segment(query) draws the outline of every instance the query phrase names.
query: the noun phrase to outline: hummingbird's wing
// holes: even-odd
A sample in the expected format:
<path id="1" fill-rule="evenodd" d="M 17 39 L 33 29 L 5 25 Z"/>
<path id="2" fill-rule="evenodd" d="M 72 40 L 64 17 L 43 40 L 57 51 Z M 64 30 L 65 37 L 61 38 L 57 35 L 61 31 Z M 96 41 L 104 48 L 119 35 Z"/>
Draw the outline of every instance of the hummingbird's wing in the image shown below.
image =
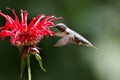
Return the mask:
<path id="1" fill-rule="evenodd" d="M 65 32 L 57 32 L 59 33 L 55 33 L 55 36 L 62 37 L 64 37 L 68 34 Z"/>
<path id="2" fill-rule="evenodd" d="M 57 42 L 54 46 L 56 47 L 60 47 L 61 46 L 66 45 L 72 42 L 72 38 L 71 35 L 66 35 L 66 36 L 59 40 Z"/>

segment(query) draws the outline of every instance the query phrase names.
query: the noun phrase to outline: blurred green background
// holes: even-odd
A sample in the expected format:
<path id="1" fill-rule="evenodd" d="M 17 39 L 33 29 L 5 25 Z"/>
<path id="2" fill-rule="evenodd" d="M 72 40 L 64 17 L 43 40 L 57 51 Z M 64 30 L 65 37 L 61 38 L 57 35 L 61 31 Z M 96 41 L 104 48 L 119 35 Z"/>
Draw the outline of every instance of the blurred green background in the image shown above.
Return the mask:
<path id="1" fill-rule="evenodd" d="M 38 65 L 37 61 L 32 57 L 31 56 L 31 60 L 32 76 L 33 80 L 120 80 L 120 26 L 120 1 L 118 0 L 1 0 L 0 3 L 0 8 L 3 12 L 11 15 L 10 11 L 6 11 L 6 7 L 14 8 L 18 15 L 20 15 L 20 9 L 22 9 L 27 10 L 28 14 L 28 22 L 35 16 L 39 14 L 53 15 L 57 16 L 61 16 L 65 19 L 64 20 L 60 20 L 55 22 L 55 23 L 62 22 L 69 26 L 69 27 L 82 35 L 86 38 L 98 48 L 97 50 L 90 48 L 82 46 L 79 46 L 72 44 L 57 48 L 53 46 L 59 38 L 57 37 L 52 37 L 46 38 L 44 37 L 41 41 L 38 46 L 42 48 L 41 53 L 43 60 L 44 67 L 45 67 L 47 71 L 46 73 L 41 70 Z M 9 39 L 5 39 L 4 41 L 0 40 L 0 80 L 19 80 L 20 74 L 20 60 L 19 51 L 16 47 L 12 46 L 9 42 Z M 2 26 L 5 22 L 5 21 L 2 16 L 1 18 L 0 16 L 0 26 Z M 26 69 L 23 76 L 23 80 L 27 80 L 27 69 Z"/>

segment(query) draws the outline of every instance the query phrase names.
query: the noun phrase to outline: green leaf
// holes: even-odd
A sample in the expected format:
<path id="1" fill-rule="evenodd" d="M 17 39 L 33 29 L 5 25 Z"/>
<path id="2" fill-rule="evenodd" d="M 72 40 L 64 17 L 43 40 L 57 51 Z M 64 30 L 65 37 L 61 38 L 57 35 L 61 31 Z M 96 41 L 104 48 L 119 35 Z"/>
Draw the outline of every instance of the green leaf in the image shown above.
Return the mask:
<path id="1" fill-rule="evenodd" d="M 36 59 L 39 63 L 39 65 L 44 72 L 46 72 L 45 68 L 43 66 L 42 61 L 42 57 L 36 53 L 35 56 Z"/>
<path id="2" fill-rule="evenodd" d="M 24 70 L 26 66 L 26 62 L 25 59 L 21 59 L 21 72 L 20 77 L 22 80 L 22 77 Z"/>

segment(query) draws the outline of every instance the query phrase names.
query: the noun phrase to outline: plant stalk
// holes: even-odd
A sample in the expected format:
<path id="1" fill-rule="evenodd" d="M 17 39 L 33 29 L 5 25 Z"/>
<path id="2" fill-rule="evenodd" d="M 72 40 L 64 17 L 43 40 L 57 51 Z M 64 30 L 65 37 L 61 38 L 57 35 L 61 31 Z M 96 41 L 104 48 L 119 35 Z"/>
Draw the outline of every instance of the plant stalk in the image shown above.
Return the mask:
<path id="1" fill-rule="evenodd" d="M 27 55 L 27 60 L 28 72 L 28 80 L 33 80 L 31 78 L 31 74 L 30 61 L 30 54 Z"/>

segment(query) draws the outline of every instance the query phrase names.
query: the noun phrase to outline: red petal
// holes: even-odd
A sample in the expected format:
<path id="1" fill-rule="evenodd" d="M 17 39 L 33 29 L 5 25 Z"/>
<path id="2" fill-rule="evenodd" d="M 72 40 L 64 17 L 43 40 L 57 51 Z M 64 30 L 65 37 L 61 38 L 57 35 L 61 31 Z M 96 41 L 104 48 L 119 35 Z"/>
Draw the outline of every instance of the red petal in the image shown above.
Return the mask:
<path id="1" fill-rule="evenodd" d="M 10 36 L 10 37 L 14 35 L 15 34 L 9 31 L 5 30 L 0 33 L 0 38 L 1 36 L 3 41 L 5 37 Z"/>
<path id="2" fill-rule="evenodd" d="M 23 28 L 20 28 L 24 31 L 27 31 L 27 15 L 28 15 L 27 11 L 25 11 L 21 10 L 21 19 L 22 17 L 21 23 L 21 27 Z"/>
<path id="3" fill-rule="evenodd" d="M 7 15 L 6 15 L 0 11 L 0 16 L 1 14 L 4 18 L 5 16 L 5 18 L 7 21 L 8 22 L 12 24 L 13 23 L 13 19 Z"/>
<path id="4" fill-rule="evenodd" d="M 6 8 L 10 10 L 11 10 L 15 18 L 15 22 L 19 23 L 19 19 L 14 10 L 14 9 Z"/>

